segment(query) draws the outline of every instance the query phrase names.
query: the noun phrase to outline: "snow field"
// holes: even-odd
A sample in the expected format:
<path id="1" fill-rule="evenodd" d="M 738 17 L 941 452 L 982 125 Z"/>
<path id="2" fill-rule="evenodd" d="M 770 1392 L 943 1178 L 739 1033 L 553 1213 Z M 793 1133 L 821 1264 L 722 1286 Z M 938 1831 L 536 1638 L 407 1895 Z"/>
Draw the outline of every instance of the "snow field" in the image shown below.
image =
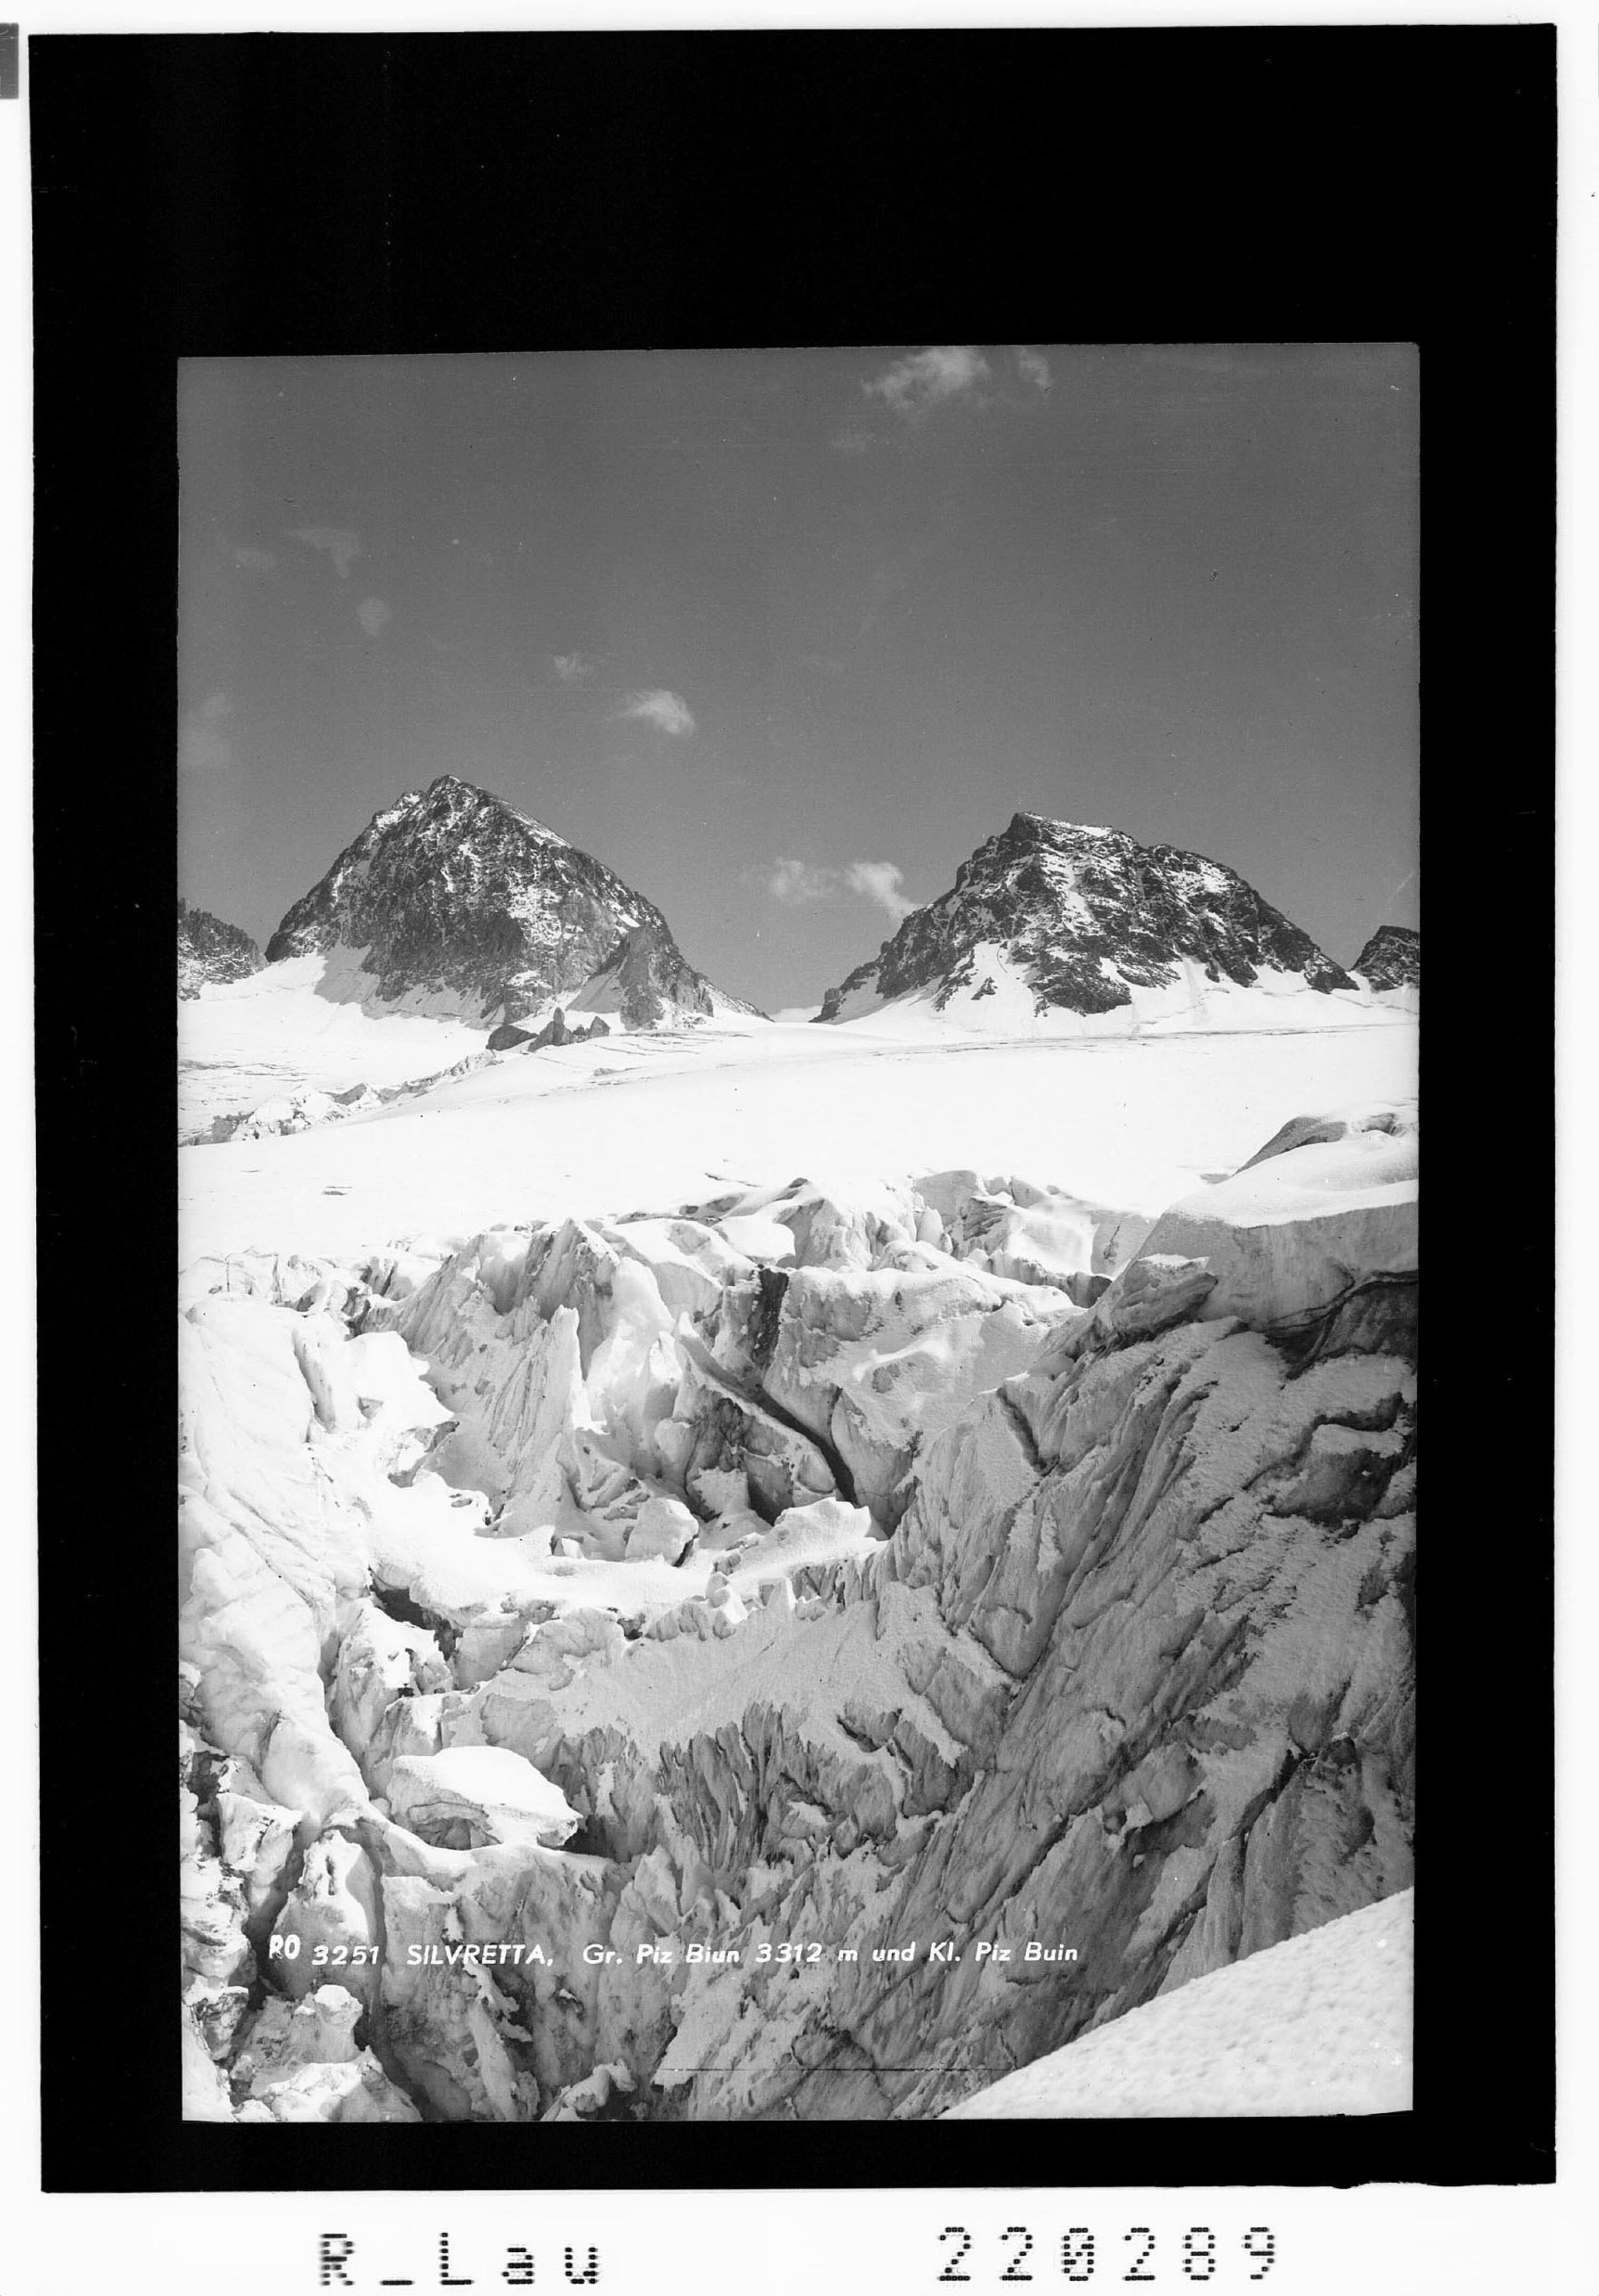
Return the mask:
<path id="1" fill-rule="evenodd" d="M 1008 2076 L 943 2115 L 945 2119 L 1160 2118 L 1343 2115 L 1409 2112 L 1412 2102 L 1414 1890 L 1408 1890 L 1181 1986 Z"/>
<path id="2" fill-rule="evenodd" d="M 202 1129 L 217 1115 L 238 1113 L 309 1088 L 334 1094 L 362 1082 L 386 1087 L 442 1070 L 482 1048 L 485 1031 L 475 1015 L 463 1016 L 461 998 L 448 993 L 407 1000 L 378 1016 L 367 1007 L 375 983 L 359 970 L 359 952 L 342 950 L 332 955 L 288 959 L 238 981 L 209 985 L 178 1005 L 179 1103 L 181 1129 Z"/>
<path id="3" fill-rule="evenodd" d="M 499 1061 L 408 1100 L 303 1134 L 180 1150 L 180 1259 L 262 1249 L 347 1257 L 401 1238 L 455 1236 L 583 1209 L 618 1216 L 827 1174 L 858 1184 L 881 1174 L 968 1166 L 985 1174 L 1019 1172 L 1072 1194 L 1155 1214 L 1212 1173 L 1232 1171 L 1289 1118 L 1309 1107 L 1410 1099 L 1415 1091 L 1415 1029 L 1403 1019 L 1323 1033 L 1250 1033 L 1110 1040 L 898 1042 L 854 1028 L 718 1022 L 680 1037 L 619 1037 Z"/>
<path id="4" fill-rule="evenodd" d="M 867 1029 L 713 1024 L 677 1037 L 621 1037 L 497 1062 L 326 1129 L 184 1151 L 186 1662 L 194 1711 L 273 1840 L 315 1837 L 276 1931 L 388 1936 L 383 1996 L 404 2024 L 403 2095 L 356 2074 L 295 2070 L 272 2081 L 271 2117 L 409 2117 L 408 2095 L 447 2119 L 583 2118 L 617 2104 L 698 2118 L 939 2111 L 979 2034 L 990 2070 L 1058 2038 L 1041 2001 L 920 1971 L 881 1994 L 869 1948 L 993 1904 L 1013 1936 L 1109 1888 L 1142 1906 L 1127 1951 L 1152 1949 L 1213 1859 L 1219 1878 L 1175 1980 L 1230 1947 L 1219 1833 L 1147 1863 L 1133 1844 L 1168 1822 L 1226 1828 L 1282 1768 L 1285 1744 L 1387 1726 L 1404 1647 L 1388 1579 L 1403 1528 L 1405 1366 L 1377 1353 L 1317 1365 L 1294 1382 L 1259 1331 L 1215 1332 L 1229 1283 L 1251 1320 L 1320 1304 L 1371 1269 L 1411 1266 L 1413 1029 L 1022 1043 L 907 1043 Z M 243 2012 L 249 1963 L 227 1841 L 197 1862 L 196 1922 L 210 1939 L 190 2009 L 212 2040 L 194 2087 L 208 2117 L 263 2118 L 250 2048 L 273 2049 L 281 2005 Z M 1372 2111 L 1365 2026 L 1334 2062 L 1335 2012 L 1299 1987 L 1320 2023 L 1293 2062 L 1195 2073 L 1191 2104 L 1124 2101 L 1122 2112 Z M 1311 1892 L 1252 1914 L 1282 1932 L 1408 1879 L 1388 1785 L 1357 1862 L 1292 1849 L 1344 1772 L 1284 1794 L 1278 1857 L 1315 1864 Z M 1225 1606 L 1253 1628 L 1247 1686 L 1194 1695 L 1199 1752 L 1157 1743 L 1102 1785 L 1108 1753 Z M 866 1969 L 637 1971 L 637 1943 L 810 1937 L 858 1947 Z M 563 1976 L 405 1974 L 407 1946 L 552 1939 Z M 1118 1507 L 1146 1554 L 1136 1603 L 1083 1559 Z M 1221 1182 L 1302 1112 L 1343 1107 L 1236 1178 Z M 1338 2103 L 1270 2105 L 1299 2068 Z M 622 1974 L 581 1975 L 580 1944 L 612 1942 Z M 1051 1680 L 1034 1671 L 1081 1567 Z M 1217 2059 L 1216 2021 L 1167 2069 Z M 1026 1844 L 1076 1812 L 1042 1866 Z M 1154 2097 L 1138 2057 L 1120 2094 Z"/>

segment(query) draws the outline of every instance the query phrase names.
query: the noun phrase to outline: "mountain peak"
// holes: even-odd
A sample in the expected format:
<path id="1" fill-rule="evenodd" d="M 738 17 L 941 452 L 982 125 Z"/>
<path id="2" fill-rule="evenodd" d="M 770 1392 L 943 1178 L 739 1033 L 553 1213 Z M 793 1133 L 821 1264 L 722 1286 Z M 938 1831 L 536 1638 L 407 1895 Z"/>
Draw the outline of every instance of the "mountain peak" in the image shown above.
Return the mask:
<path id="1" fill-rule="evenodd" d="M 475 809 L 485 808 L 515 813 L 518 810 L 500 796 L 459 776 L 447 773 L 435 777 L 422 792 L 407 793 L 423 805 L 452 804 Z"/>
<path id="2" fill-rule="evenodd" d="M 384 808 L 373 819 L 387 822 L 402 816 L 416 819 L 491 817 L 505 816 L 545 840 L 563 846 L 568 841 L 540 820 L 495 793 L 451 773 L 436 776 L 424 790 L 406 791 L 392 808 Z"/>
<path id="3" fill-rule="evenodd" d="M 1358 984 L 1233 871 L 1202 856 L 1162 844 L 1144 847 L 1125 832 L 1020 811 L 960 867 L 952 890 L 906 918 L 877 955 L 828 994 L 819 1018 L 825 1021 L 855 1017 L 910 999 L 941 1013 L 957 997 L 974 1009 L 987 996 L 1000 999 L 989 1011 L 1024 1026 L 1051 1012 L 1102 1015 L 1126 1007 L 1129 1023 L 1153 1000 L 1172 1018 L 1202 1004 L 1206 982 L 1222 990 L 1253 987 L 1263 974 L 1296 976 L 1311 991 L 1356 990 Z"/>
<path id="4" fill-rule="evenodd" d="M 177 965 L 179 998 L 195 997 L 205 984 L 245 979 L 263 967 L 263 959 L 256 944 L 243 931 L 202 909 L 191 906 L 180 897 L 177 903 Z"/>
<path id="5" fill-rule="evenodd" d="M 1020 841 L 1067 842 L 1083 838 L 1102 839 L 1126 835 L 1105 826 L 1063 821 L 1034 812 L 1018 810 L 1004 833 L 1006 840 Z"/>
<path id="6" fill-rule="evenodd" d="M 712 1013 L 727 1000 L 682 959 L 662 913 L 609 869 L 501 798 L 447 773 L 377 813 L 318 883 L 288 911 L 267 947 L 269 964 L 342 946 L 360 954 L 362 971 L 373 977 L 372 1001 L 387 1005 L 408 997 L 451 996 L 476 1019 L 517 1021 L 582 990 L 628 947 L 634 948 L 625 1002 L 628 1026 L 646 1027 L 672 1013 Z M 640 939 L 658 954 L 646 967 L 636 952 Z"/>
<path id="7" fill-rule="evenodd" d="M 1370 938 L 1351 969 L 1378 990 L 1419 987 L 1420 934 L 1412 929 L 1385 923 Z"/>

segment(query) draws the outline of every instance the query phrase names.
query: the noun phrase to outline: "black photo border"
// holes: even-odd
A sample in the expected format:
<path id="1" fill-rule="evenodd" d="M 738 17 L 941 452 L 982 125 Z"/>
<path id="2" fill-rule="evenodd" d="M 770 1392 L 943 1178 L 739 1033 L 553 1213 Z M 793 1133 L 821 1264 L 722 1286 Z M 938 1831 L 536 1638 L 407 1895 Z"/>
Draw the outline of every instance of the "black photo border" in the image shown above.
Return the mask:
<path id="1" fill-rule="evenodd" d="M 826 2185 L 1532 2184 L 1553 2178 L 1552 1230 L 1555 34 L 1549 25 L 1125 30 L 59 36 L 30 41 L 36 360 L 36 930 L 41 1458 L 54 1467 L 40 1508 L 43 2182 L 47 2192 Z M 1422 1522 L 1415 2111 L 1372 2120 L 1041 2124 L 785 2124 L 780 2148 L 748 2124 L 564 2128 L 244 2128 L 181 2121 L 173 1980 L 171 1360 L 166 1322 L 176 1258 L 172 911 L 176 888 L 176 369 L 182 357 L 832 343 L 950 341 L 1415 341 L 1422 410 L 1422 812 L 1430 994 L 1422 1047 L 1429 1280 L 1422 1382 L 1430 1433 Z M 1514 1144 L 1518 1203 L 1489 1229 L 1450 1135 L 1485 1100 Z M 124 1819 L 114 1870 L 84 1806 L 92 1786 Z"/>

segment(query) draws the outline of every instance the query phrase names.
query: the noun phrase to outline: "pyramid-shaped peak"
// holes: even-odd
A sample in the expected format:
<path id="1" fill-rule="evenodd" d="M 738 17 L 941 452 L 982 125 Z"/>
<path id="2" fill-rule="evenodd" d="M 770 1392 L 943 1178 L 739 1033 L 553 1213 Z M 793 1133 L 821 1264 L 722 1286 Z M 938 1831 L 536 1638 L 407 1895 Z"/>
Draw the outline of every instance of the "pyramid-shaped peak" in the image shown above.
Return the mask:
<path id="1" fill-rule="evenodd" d="M 958 868 L 952 890 L 905 918 L 894 937 L 823 1000 L 820 1020 L 853 1019 L 911 998 L 941 1013 L 954 1002 L 978 1016 L 988 1000 L 995 1026 L 1028 1025 L 1052 1011 L 1096 1016 L 1125 1012 L 1131 1026 L 1143 1008 L 1191 1012 L 1210 988 L 1222 994 L 1253 988 L 1265 976 L 1324 994 L 1357 989 L 1350 977 L 1227 865 L 1166 844 L 1143 845 L 1125 832 L 1018 810 L 1004 831 L 985 841 Z"/>
<path id="2" fill-rule="evenodd" d="M 648 1026 L 673 1014 L 706 1014 L 732 1004 L 683 960 L 662 912 L 604 865 L 496 794 L 455 775 L 445 774 L 382 810 L 284 916 L 267 948 L 268 964 L 341 948 L 357 953 L 375 1004 L 449 996 L 475 1018 L 514 1021 L 590 988 L 622 950 L 647 942 L 652 954 L 643 979 L 638 956 L 609 1006 L 630 1027 Z"/>

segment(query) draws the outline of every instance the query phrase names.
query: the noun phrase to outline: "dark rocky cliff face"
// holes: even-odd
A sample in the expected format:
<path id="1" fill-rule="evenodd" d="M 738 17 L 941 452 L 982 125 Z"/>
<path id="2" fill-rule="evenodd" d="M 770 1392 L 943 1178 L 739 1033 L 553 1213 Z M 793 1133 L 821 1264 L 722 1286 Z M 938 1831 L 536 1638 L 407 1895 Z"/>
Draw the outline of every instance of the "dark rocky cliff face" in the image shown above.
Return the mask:
<path id="1" fill-rule="evenodd" d="M 179 998 L 194 998 L 204 984 L 241 980 L 262 969 L 264 961 L 258 947 L 243 931 L 202 909 L 191 907 L 180 897 L 177 906 L 177 969 Z"/>
<path id="2" fill-rule="evenodd" d="M 712 988 L 681 957 L 664 914 L 608 869 L 503 800 L 448 775 L 380 812 L 316 886 L 290 909 L 267 947 L 269 963 L 343 946 L 363 950 L 376 999 L 390 1003 L 411 992 L 453 991 L 482 1016 L 513 1021 L 573 992 L 635 944 L 654 951 L 657 974 L 676 986 L 660 997 L 655 1019 L 671 1004 L 700 1013 L 713 1010 Z"/>
<path id="3" fill-rule="evenodd" d="M 1371 937 L 1357 958 L 1352 970 L 1379 989 L 1419 986 L 1419 933 L 1410 929 L 1384 924 Z"/>
<path id="4" fill-rule="evenodd" d="M 715 1008 L 710 983 L 687 964 L 668 934 L 664 937 L 646 924 L 625 933 L 587 987 L 584 1000 L 591 1004 L 602 997 L 614 997 L 624 1026 L 631 1030 L 653 1027 L 672 1009 L 710 1014 Z M 739 1003 L 738 1010 L 752 1011 L 755 1008 Z"/>
<path id="5" fill-rule="evenodd" d="M 1018 812 L 1005 831 L 980 848 L 959 870 L 952 890 L 908 917 L 878 954 L 828 994 L 818 1019 L 830 1021 L 853 993 L 865 990 L 885 1000 L 927 988 L 940 1009 L 959 988 L 980 988 L 974 953 L 979 944 L 998 944 L 1030 980 L 1039 1013 L 1054 1007 L 1089 1014 L 1128 1004 L 1134 987 L 1157 988 L 1175 980 L 1181 958 L 1196 962 L 1212 981 L 1249 986 L 1263 968 L 1302 974 L 1307 988 L 1323 992 L 1356 987 L 1348 975 L 1229 867 L 1166 845 L 1143 846 L 1116 830 L 1078 826 Z"/>

